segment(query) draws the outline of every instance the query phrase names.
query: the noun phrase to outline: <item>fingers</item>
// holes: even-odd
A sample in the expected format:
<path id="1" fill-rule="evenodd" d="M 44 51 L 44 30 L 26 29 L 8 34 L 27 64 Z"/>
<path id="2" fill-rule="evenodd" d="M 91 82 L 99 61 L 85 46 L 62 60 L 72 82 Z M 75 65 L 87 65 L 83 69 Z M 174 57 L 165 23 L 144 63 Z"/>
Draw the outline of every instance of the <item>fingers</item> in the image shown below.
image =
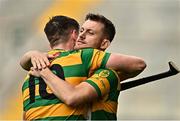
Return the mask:
<path id="1" fill-rule="evenodd" d="M 45 53 L 43 54 L 46 56 L 43 56 L 43 60 L 41 60 L 45 62 L 43 63 L 47 66 L 44 66 L 44 68 L 50 65 L 50 63 L 48 59 L 49 58 L 49 54 Z M 53 58 L 54 58 L 54 57 L 53 56 Z"/>
<path id="2" fill-rule="evenodd" d="M 36 77 L 40 77 L 40 71 L 32 67 L 31 66 L 30 72 L 29 70 L 28 74 Z"/>
<path id="3" fill-rule="evenodd" d="M 39 59 L 38 68 L 40 70 L 45 68 L 49 65 L 45 62 L 48 61 L 43 58 L 41 58 Z"/>
<path id="4" fill-rule="evenodd" d="M 43 67 L 42 68 L 41 63 L 42 63 L 44 62 L 40 62 L 39 58 L 33 57 L 32 59 L 31 57 L 31 62 L 33 66 L 34 69 L 41 70 Z"/>
<path id="5" fill-rule="evenodd" d="M 38 70 L 42 70 L 43 69 L 43 65 L 46 65 L 43 63 L 45 62 L 41 60 L 43 59 L 37 59 L 36 63 L 37 61 L 36 65 L 37 63 L 37 68 Z"/>
<path id="6" fill-rule="evenodd" d="M 50 64 L 49 59 L 53 59 L 57 57 L 58 55 L 59 57 L 59 52 L 54 54 L 43 53 L 38 51 L 33 51 L 31 54 L 31 62 L 34 68 L 40 70 L 45 69 L 43 68 L 49 67 Z"/>
<path id="7" fill-rule="evenodd" d="M 32 56 L 31 57 L 31 62 L 34 68 L 40 70 L 49 66 L 50 64 L 49 60 L 48 59 L 47 54 L 39 52 L 34 52 Z"/>
<path id="8" fill-rule="evenodd" d="M 38 61 L 34 58 L 31 58 L 31 61 L 33 68 L 37 69 L 38 67 L 37 66 L 37 62 L 35 61 Z"/>

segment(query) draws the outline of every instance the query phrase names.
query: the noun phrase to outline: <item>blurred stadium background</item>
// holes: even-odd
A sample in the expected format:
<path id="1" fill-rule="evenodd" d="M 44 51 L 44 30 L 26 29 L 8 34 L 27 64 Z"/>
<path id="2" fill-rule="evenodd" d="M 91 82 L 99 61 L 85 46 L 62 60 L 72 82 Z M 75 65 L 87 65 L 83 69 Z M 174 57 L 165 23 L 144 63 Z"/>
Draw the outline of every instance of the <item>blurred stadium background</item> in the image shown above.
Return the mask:
<path id="1" fill-rule="evenodd" d="M 22 116 L 22 110 L 21 89 L 22 81 L 26 74 L 24 70 L 20 68 L 19 61 L 20 57 L 26 52 L 33 49 L 45 51 L 48 50 L 48 43 L 42 28 L 51 16 L 60 14 L 70 16 L 78 20 L 82 25 L 85 15 L 89 12 L 99 13 L 102 14 L 111 20 L 116 26 L 117 32 L 114 41 L 107 51 L 139 56 L 145 59 L 147 66 L 146 70 L 137 77 L 138 78 L 158 73 L 168 69 L 168 61 L 174 61 L 180 68 L 180 0 L 0 0 L 0 60 L 1 71 L 0 76 L 0 120 L 20 120 Z M 119 97 L 118 116 L 118 120 L 131 119 L 162 119 L 171 120 L 180 119 L 180 74 L 175 76 L 151 83 L 132 89 L 122 92 Z"/>

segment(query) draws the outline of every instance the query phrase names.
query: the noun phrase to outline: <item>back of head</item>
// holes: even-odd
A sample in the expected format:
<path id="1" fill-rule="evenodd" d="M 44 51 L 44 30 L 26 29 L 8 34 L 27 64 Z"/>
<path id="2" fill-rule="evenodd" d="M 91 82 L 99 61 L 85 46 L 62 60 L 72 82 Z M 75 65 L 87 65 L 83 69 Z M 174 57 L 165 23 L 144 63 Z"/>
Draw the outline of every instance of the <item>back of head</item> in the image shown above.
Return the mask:
<path id="1" fill-rule="evenodd" d="M 98 14 L 94 14 L 90 13 L 88 15 L 87 13 L 85 20 L 90 20 L 102 23 L 104 26 L 104 36 L 107 37 L 107 38 L 111 43 L 114 37 L 116 32 L 114 24 L 108 19 L 102 15 Z"/>
<path id="2" fill-rule="evenodd" d="M 61 43 L 65 43 L 69 40 L 71 32 L 73 31 L 71 30 L 76 30 L 78 33 L 79 29 L 79 25 L 78 23 L 75 19 L 65 16 L 55 16 L 53 17 L 52 17 L 46 25 L 44 29 L 44 31 L 49 41 L 51 46 L 54 47 L 56 45 L 57 45 Z"/>

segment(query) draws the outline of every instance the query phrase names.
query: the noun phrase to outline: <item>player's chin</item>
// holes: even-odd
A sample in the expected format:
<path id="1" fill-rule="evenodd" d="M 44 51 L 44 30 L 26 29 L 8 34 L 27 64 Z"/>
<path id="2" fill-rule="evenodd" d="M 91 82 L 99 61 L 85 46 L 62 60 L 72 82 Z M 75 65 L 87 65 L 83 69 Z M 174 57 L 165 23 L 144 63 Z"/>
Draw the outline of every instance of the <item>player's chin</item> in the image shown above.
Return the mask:
<path id="1" fill-rule="evenodd" d="M 86 48 L 88 47 L 84 44 L 76 44 L 74 47 L 74 49 L 81 49 Z"/>

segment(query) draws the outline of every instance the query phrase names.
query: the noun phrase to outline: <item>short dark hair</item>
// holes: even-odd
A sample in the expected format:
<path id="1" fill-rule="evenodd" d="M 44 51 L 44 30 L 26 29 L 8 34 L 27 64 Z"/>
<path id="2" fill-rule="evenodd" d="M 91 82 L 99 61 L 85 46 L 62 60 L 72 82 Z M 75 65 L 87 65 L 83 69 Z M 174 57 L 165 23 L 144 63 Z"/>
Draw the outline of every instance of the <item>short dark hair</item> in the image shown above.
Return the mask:
<path id="1" fill-rule="evenodd" d="M 109 39 L 111 43 L 114 37 L 116 32 L 114 24 L 108 19 L 102 15 L 98 14 L 88 13 L 86 16 L 85 20 L 90 20 L 99 22 L 103 24 L 104 24 L 104 34 L 107 38 L 108 39 Z"/>
<path id="2" fill-rule="evenodd" d="M 79 25 L 78 23 L 75 19 L 65 16 L 64 16 L 58 15 L 60 16 L 56 16 L 52 17 L 46 25 L 44 29 L 44 31 L 50 43 L 50 44 L 52 47 L 62 42 L 66 42 L 69 38 L 70 33 L 73 29 L 77 30 L 78 33 L 79 29 Z"/>

